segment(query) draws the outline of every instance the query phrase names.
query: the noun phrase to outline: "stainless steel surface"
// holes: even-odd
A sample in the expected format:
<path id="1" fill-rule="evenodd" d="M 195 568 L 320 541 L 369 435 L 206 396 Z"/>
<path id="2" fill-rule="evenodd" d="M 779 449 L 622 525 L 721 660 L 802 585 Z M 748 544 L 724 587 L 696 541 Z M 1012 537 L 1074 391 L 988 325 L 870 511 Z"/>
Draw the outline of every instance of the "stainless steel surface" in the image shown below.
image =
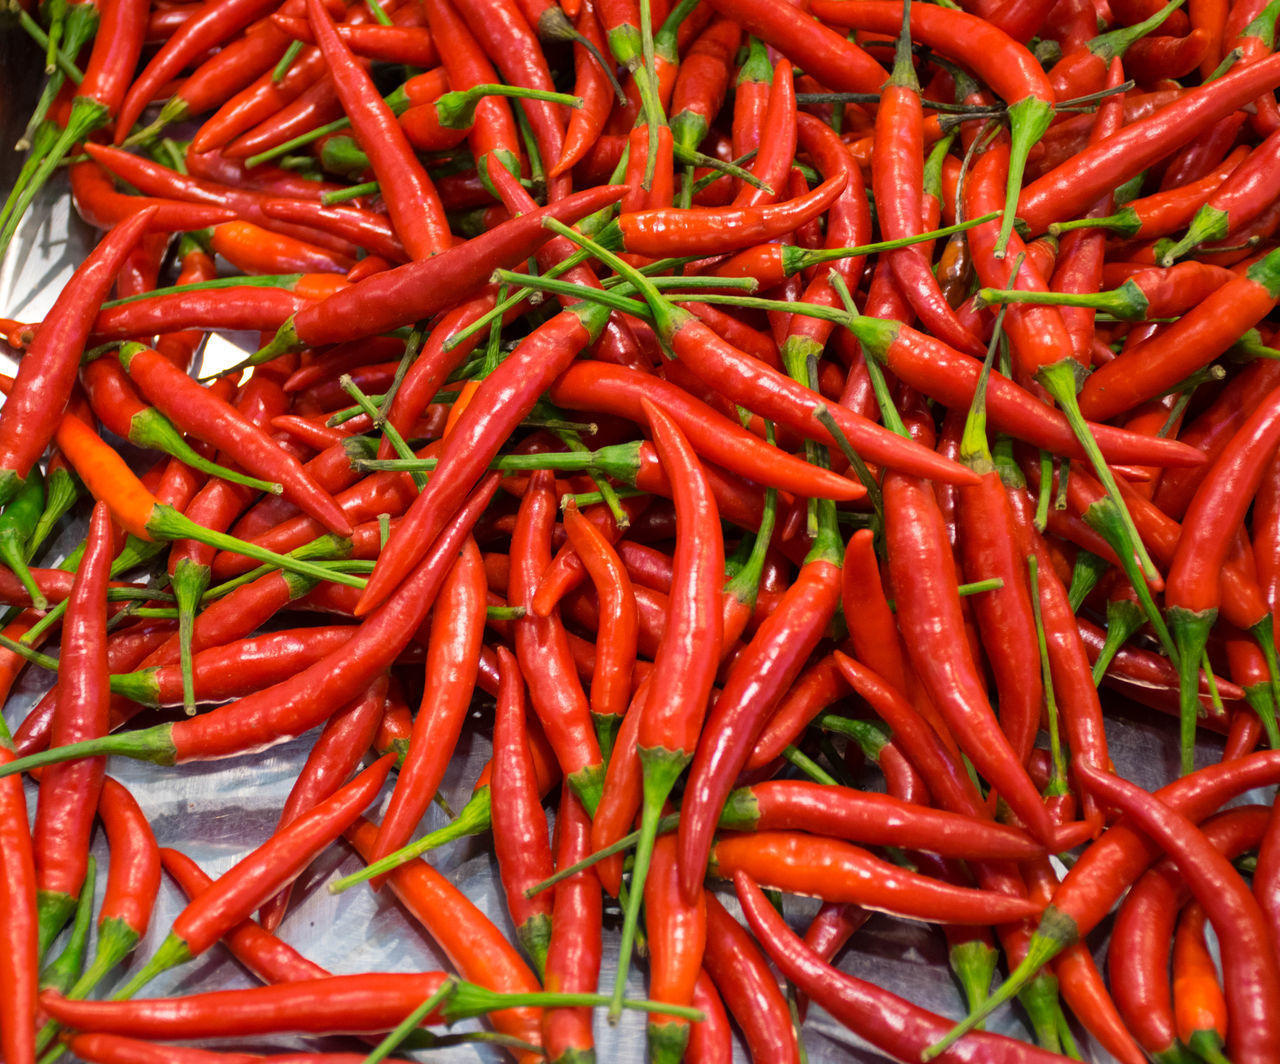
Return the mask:
<path id="1" fill-rule="evenodd" d="M 146 812 L 161 844 L 182 849 L 216 877 L 268 836 L 314 736 L 309 735 L 253 757 L 169 769 L 113 758 L 109 771 L 132 790 Z M 335 898 L 324 889 L 327 882 L 361 865 L 345 844 L 332 847 L 301 879 L 280 935 L 315 961 L 343 974 L 377 969 L 407 971 L 448 967 L 442 955 L 389 895 L 360 887 Z M 37 202 L 0 268 L 0 316 L 37 321 L 94 238 L 70 209 L 65 182 L 59 178 Z M 894 990 L 920 1005 L 957 1018 L 962 1012 L 959 992 L 947 969 L 942 934 L 922 926 L 877 916 L 859 931 L 838 962 L 843 969 Z M 1114 760 L 1121 771 L 1144 786 L 1155 787 L 1176 775 L 1175 735 L 1169 721 L 1134 707 L 1117 706 L 1109 728 Z M 0 73 L 6 87 L 2 100 L 0 187 L 6 189 L 17 169 L 10 146 L 24 124 L 37 81 L 32 49 L 14 31 L 0 32 Z M 429 858 L 511 936 L 486 836 L 455 844 Z M 252 985 L 254 980 L 217 947 L 206 956 L 161 977 L 145 992 L 150 995 Z M 877 1064 L 887 1061 L 815 1007 L 803 1031 L 812 1064 Z M 489 752 L 483 726 L 468 728 L 442 791 L 452 808 L 460 808 Z M 597 1022 L 599 1060 L 608 1062 L 640 1061 L 644 1057 L 643 1018 L 630 1012 L 616 1029 Z M 134 955 L 146 959 L 158 945 L 183 904 L 180 892 L 166 880 L 148 936 Z M 30 668 L 4 712 L 14 727 L 47 683 Z M 507 1059 L 499 1050 L 468 1045 L 432 1052 L 431 1060 L 476 1062 Z M 220 1047 L 261 1050 L 309 1047 L 356 1048 L 348 1038 L 311 1041 L 280 1039 L 268 1045 L 225 1042 Z M 1015 1009 L 1005 1008 L 994 1019 L 990 1028 L 1029 1039 L 1029 1032 Z M 610 984 L 616 961 L 617 917 L 612 915 L 601 984 Z M 798 928 L 817 906 L 807 899 L 787 899 L 787 914 Z M 205 357 L 233 362 L 240 348 L 225 340 L 211 346 Z M 1214 760 L 1220 743 L 1206 739 L 1200 752 L 1202 761 Z M 1109 1058 L 1080 1037 L 1087 1058 L 1099 1064 Z M 634 969 L 631 996 L 643 996 L 642 967 Z M 425 827 L 445 823 L 445 813 L 433 806 Z M 94 851 L 103 871 L 110 856 L 99 839 Z M 739 1040 L 734 1059 L 748 1059 Z M 720 896 L 737 911 L 728 891 Z M 0 354 L 14 362 L 0 341 Z"/>

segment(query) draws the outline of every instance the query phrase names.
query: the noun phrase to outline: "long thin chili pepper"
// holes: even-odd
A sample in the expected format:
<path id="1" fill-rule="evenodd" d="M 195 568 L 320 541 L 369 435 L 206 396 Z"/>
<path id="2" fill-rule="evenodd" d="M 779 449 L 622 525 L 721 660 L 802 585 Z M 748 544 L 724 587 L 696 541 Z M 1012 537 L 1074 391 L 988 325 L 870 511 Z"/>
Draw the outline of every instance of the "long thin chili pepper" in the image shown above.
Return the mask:
<path id="1" fill-rule="evenodd" d="M 91 741 L 107 734 L 108 727 L 109 690 L 107 686 L 106 623 L 106 586 L 112 550 L 109 512 L 101 503 L 94 507 L 87 547 L 71 594 L 62 636 L 57 702 L 51 729 L 53 743 Z M 83 880 L 94 816 L 105 773 L 104 759 L 90 759 L 56 767 L 43 775 L 34 831 L 37 882 L 39 889 L 39 920 L 42 955 L 73 909 Z"/>
<path id="2" fill-rule="evenodd" d="M 57 415 L 69 396 L 94 317 L 113 283 L 117 271 L 156 213 L 148 208 L 112 230 L 65 286 L 21 363 L 11 392 L 0 411 L 0 501 L 7 503 L 17 492 L 26 476 L 52 438 L 58 424 Z"/>
<path id="3" fill-rule="evenodd" d="M 644 406 L 659 455 L 674 487 L 678 529 L 672 584 L 671 615 L 659 649 L 648 697 L 644 703 L 637 739 L 637 753 L 642 767 L 641 832 L 624 927 L 619 967 L 610 1012 L 616 1015 L 624 988 L 640 901 L 663 802 L 693 756 L 719 658 L 722 624 L 719 600 L 724 547 L 708 485 L 683 433 L 659 408 L 645 400 Z"/>
<path id="4" fill-rule="evenodd" d="M 277 830 L 333 794 L 346 783 L 372 744 L 387 699 L 388 677 L 384 675 L 375 679 L 361 696 L 330 718 L 312 749 L 282 809 Z M 285 915 L 292 888 L 290 884 L 263 905 L 259 914 L 262 927 L 273 932 Z"/>
<path id="5" fill-rule="evenodd" d="M 508 908 L 517 926 L 517 936 L 540 976 L 544 973 L 551 930 L 552 899 L 544 895 L 525 896 L 525 887 L 546 878 L 553 862 L 545 818 L 539 801 L 536 778 L 526 738 L 524 681 L 514 655 L 504 648 L 498 648 L 499 694 L 494 730 L 493 809 L 492 816 L 495 847 Z"/>
<path id="6" fill-rule="evenodd" d="M 384 819 L 380 826 L 369 862 L 377 861 L 404 845 L 437 791 L 458 738 L 474 688 L 484 624 L 483 564 L 473 540 L 468 539 L 440 592 L 440 604 L 433 614 L 423 699 Z"/>
<path id="7" fill-rule="evenodd" d="M 594 872 L 586 868 L 557 884 L 553 901 L 551 928 L 543 984 L 549 991 L 588 992 L 597 985 L 602 953 L 602 905 L 600 884 Z M 565 1064 L 590 1057 L 595 1048 L 589 1011 L 579 1009 L 544 1009 L 542 1019 L 542 1039 L 549 1060 Z M 563 871 L 586 857 L 590 844 L 590 820 L 580 802 L 567 787 L 562 792 L 556 824 L 556 865 Z M 705 1011 L 695 995 L 692 1003 Z"/>
<path id="8" fill-rule="evenodd" d="M 0 785 L 0 894 L 7 916 L 3 924 L 5 948 L 0 964 L 0 1040 L 6 1060 L 20 1064 L 34 1064 L 36 1031 L 35 1023 L 40 955 L 38 927 L 36 876 L 26 802 L 21 779 L 16 777 Z M 0 761 L 8 761 L 16 757 L 7 725 L 0 721 Z"/>
<path id="9" fill-rule="evenodd" d="M 1224 981 L 1231 1021 L 1228 1046 L 1233 1059 L 1262 1061 L 1274 1056 L 1280 1043 L 1280 1030 L 1267 1018 L 1265 1002 L 1280 991 L 1280 962 L 1268 948 L 1269 938 L 1258 903 L 1230 864 L 1191 823 L 1134 785 L 1077 761 L 1074 768 L 1085 787 L 1095 790 L 1101 797 L 1118 804 L 1171 854 L 1195 895 L 1217 925 L 1223 929 Z"/>
<path id="10" fill-rule="evenodd" d="M 216 943 L 223 933 L 249 916 L 256 907 L 297 876 L 322 848 L 341 835 L 375 798 L 392 766 L 395 756 L 388 754 L 317 806 L 281 829 L 190 902 L 173 924 L 173 928 L 145 965 L 114 996 L 118 1001 L 129 997 L 160 973 L 200 955 Z"/>

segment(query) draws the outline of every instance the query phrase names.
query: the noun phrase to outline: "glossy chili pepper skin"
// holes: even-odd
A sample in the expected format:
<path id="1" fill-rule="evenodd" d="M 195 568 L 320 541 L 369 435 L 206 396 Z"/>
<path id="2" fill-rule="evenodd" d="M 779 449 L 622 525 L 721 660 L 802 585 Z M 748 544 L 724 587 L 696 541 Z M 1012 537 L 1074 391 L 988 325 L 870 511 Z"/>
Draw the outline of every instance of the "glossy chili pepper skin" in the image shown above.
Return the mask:
<path id="1" fill-rule="evenodd" d="M 437 791 L 458 738 L 474 690 L 484 629 L 484 566 L 474 541 L 469 538 L 440 592 L 439 606 L 433 614 L 423 697 L 387 812 L 380 826 L 371 860 L 377 860 L 405 844 Z"/>
<path id="2" fill-rule="evenodd" d="M 1231 1020 L 1229 1049 L 1234 1059 L 1260 1062 L 1273 1058 L 1280 1049 L 1280 1028 L 1268 1014 L 1266 1003 L 1280 994 L 1280 960 L 1273 953 L 1260 907 L 1232 866 L 1187 819 L 1127 782 L 1077 763 L 1075 768 L 1083 783 L 1108 801 L 1117 802 L 1174 857 L 1197 898 L 1227 932 L 1224 936 L 1224 981 Z"/>
<path id="3" fill-rule="evenodd" d="M 5 1059 L 20 1064 L 33 1064 L 36 1058 L 36 1000 L 40 959 L 38 926 L 36 873 L 26 803 L 21 778 L 0 781 L 0 895 L 7 917 L 3 924 L 4 954 L 0 961 L 0 1039 Z M 16 754 L 6 726 L 0 725 L 0 761 L 10 761 Z"/>
<path id="4" fill-rule="evenodd" d="M 139 212 L 132 220 L 117 226 L 78 270 L 72 281 L 65 286 L 19 366 L 13 388 L 0 413 L 0 502 L 7 502 L 18 490 L 24 478 L 51 440 L 57 425 L 57 413 L 66 402 L 75 379 L 79 357 L 87 341 L 98 306 L 104 301 L 117 271 L 155 215 L 151 208 Z"/>
<path id="5" fill-rule="evenodd" d="M 959 600 L 951 591 L 957 584 L 953 558 L 947 544 L 930 486 L 897 473 L 885 478 L 886 534 L 889 543 L 890 577 L 912 660 L 933 702 L 978 768 L 992 783 L 1037 838 L 1046 841 L 1053 835 L 1044 806 L 994 717 L 981 682 L 970 659 L 959 612 Z"/>
<path id="6" fill-rule="evenodd" d="M 57 702 L 51 729 L 51 741 L 58 745 L 102 736 L 108 731 L 109 691 L 107 686 L 106 619 L 106 587 L 112 550 L 109 513 L 101 503 L 95 508 L 88 545 L 70 598 L 62 638 Z M 36 871 L 40 897 L 42 951 L 51 942 L 72 909 L 84 878 L 93 819 L 105 773 L 105 762 L 98 758 L 59 766 L 43 775 L 34 831 Z"/>
<path id="7" fill-rule="evenodd" d="M 602 900 L 600 883 L 593 869 L 585 869 L 556 885 L 543 986 L 550 991 L 591 992 L 597 987 L 602 955 Z M 558 1008 L 544 1010 L 542 1022 L 543 1043 L 549 1060 L 569 1064 L 595 1052 L 590 1011 L 583 1009 Z M 556 825 L 556 863 L 559 870 L 571 866 L 589 854 L 591 825 L 585 810 L 569 789 L 563 789 Z"/>

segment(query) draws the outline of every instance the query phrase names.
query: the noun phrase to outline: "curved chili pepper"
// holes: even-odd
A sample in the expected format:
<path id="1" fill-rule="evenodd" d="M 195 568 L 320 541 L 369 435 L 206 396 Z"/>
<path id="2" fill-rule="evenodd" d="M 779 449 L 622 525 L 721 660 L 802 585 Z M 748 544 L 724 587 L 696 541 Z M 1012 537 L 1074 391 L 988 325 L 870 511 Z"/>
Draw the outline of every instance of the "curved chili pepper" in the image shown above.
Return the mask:
<path id="1" fill-rule="evenodd" d="M 1118 805 L 1171 854 L 1195 896 L 1223 932 L 1220 945 L 1223 953 L 1224 983 L 1230 1017 L 1229 1050 L 1235 1059 L 1264 1061 L 1280 1052 L 1280 1030 L 1267 1016 L 1265 1003 L 1280 992 L 1280 962 L 1269 948 L 1269 938 L 1264 919 L 1255 899 L 1228 861 L 1187 818 L 1174 811 L 1134 785 L 1077 761 L 1073 767 L 1083 786 Z"/>
<path id="2" fill-rule="evenodd" d="M 1157 1057 L 1178 1055 L 1174 1005 L 1169 977 L 1170 947 L 1179 913 L 1189 896 L 1184 879 L 1167 859 L 1149 870 L 1128 893 L 1116 916 L 1114 946 L 1109 948 L 1108 962 L 1115 986 L 1116 1003 L 1140 1045 Z M 1254 846 L 1266 822 L 1266 811 L 1259 807 L 1243 807 L 1212 818 L 1203 825 L 1204 835 L 1229 859 Z"/>
<path id="3" fill-rule="evenodd" d="M 356 56 L 375 61 L 404 64 L 412 67 L 429 68 L 438 65 L 440 58 L 438 50 L 429 32 L 423 26 L 391 25 L 349 25 L 337 24 L 337 34 Z M 308 22 L 303 19 L 277 14 L 271 16 L 272 23 L 294 39 L 314 43 L 314 35 Z"/>
<path id="4" fill-rule="evenodd" d="M 194 718 L 131 733 L 122 733 L 99 740 L 116 753 L 168 763 L 222 757 L 270 745 L 309 730 L 359 694 L 371 679 L 392 663 L 420 625 L 439 590 L 453 556 L 497 489 L 496 473 L 484 481 L 415 572 L 382 607 L 373 612 L 346 643 L 294 678 Z M 50 764 L 75 753 L 62 747 L 37 756 Z"/>
<path id="5" fill-rule="evenodd" d="M 1070 943 L 1078 940 L 1099 924 L 1122 894 L 1159 854 L 1161 849 L 1137 828 L 1121 820 L 1086 850 L 1062 881 L 1031 939 L 1026 957 L 982 1007 L 951 1032 L 954 1036 L 972 1030 L 972 1025 L 1017 993 L 1032 975 Z M 1229 763 L 1203 768 L 1165 786 L 1153 794 L 1163 805 L 1197 823 L 1233 796 L 1280 777 L 1280 752 L 1255 753 Z"/>
<path id="6" fill-rule="evenodd" d="M 0 503 L 7 503 L 17 492 L 31 468 L 52 439 L 57 426 L 57 414 L 65 404 L 75 380 L 79 360 L 97 312 L 115 278 L 115 274 L 156 213 L 150 207 L 136 214 L 133 219 L 114 228 L 80 267 L 62 291 L 21 362 L 9 396 L 0 411 Z"/>
<path id="7" fill-rule="evenodd" d="M 109 691 L 107 686 L 106 619 L 106 588 L 112 553 L 109 510 L 100 503 L 94 507 L 86 549 L 70 596 L 62 635 L 57 702 L 51 727 L 51 740 L 56 744 L 91 740 L 108 732 Z M 71 913 L 84 877 L 94 813 L 103 784 L 105 760 L 91 759 L 53 768 L 42 776 L 33 836 L 36 873 L 41 956 Z"/>
<path id="8" fill-rule="evenodd" d="M 1269 393 L 1224 448 L 1190 503 L 1166 581 L 1165 598 L 1169 622 L 1178 646 L 1180 680 L 1182 689 L 1182 738 L 1184 771 L 1190 767 L 1190 752 L 1196 712 L 1195 671 L 1221 600 L 1219 572 L 1280 438 L 1280 387 Z"/>
<path id="9" fill-rule="evenodd" d="M 374 862 L 403 846 L 435 795 L 457 741 L 474 688 L 484 627 L 484 567 L 473 539 L 468 539 L 442 587 L 439 607 L 433 614 L 423 697 L 393 793 L 369 858 Z"/>
<path id="10" fill-rule="evenodd" d="M 735 889 L 750 926 L 765 949 L 786 976 L 818 1004 L 877 1047 L 902 1059 L 918 1059 L 930 1040 L 946 1030 L 951 1022 L 912 1004 L 893 993 L 832 968 L 814 956 L 794 934 L 748 874 L 739 871 L 734 878 Z M 991 1064 L 1045 1064 L 1062 1058 L 1006 1037 L 985 1032 L 975 1032 L 950 1052 L 956 1061 Z"/>

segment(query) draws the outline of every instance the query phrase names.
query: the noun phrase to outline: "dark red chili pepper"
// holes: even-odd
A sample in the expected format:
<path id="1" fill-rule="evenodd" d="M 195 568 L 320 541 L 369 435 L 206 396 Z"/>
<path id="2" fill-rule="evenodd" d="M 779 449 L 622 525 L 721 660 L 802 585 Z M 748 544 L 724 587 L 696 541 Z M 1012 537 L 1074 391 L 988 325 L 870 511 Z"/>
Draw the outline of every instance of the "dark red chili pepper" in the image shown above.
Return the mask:
<path id="1" fill-rule="evenodd" d="M 1044 965 L 1066 945 L 1081 938 L 1099 924 L 1122 894 L 1159 854 L 1161 849 L 1139 829 L 1123 820 L 1115 824 L 1081 856 L 1062 881 L 1031 939 L 1027 956 L 984 1005 L 952 1033 L 968 1031 L 986 1014 L 1011 998 Z M 1153 795 L 1165 806 L 1194 822 L 1200 822 L 1232 796 L 1280 778 L 1280 751 L 1253 754 L 1226 764 L 1205 767 L 1165 786 Z"/>
<path id="2" fill-rule="evenodd" d="M 68 603 L 61 644 L 57 702 L 51 726 L 51 741 L 57 745 L 95 739 L 108 733 L 109 690 L 107 684 L 106 619 L 106 588 L 112 554 L 112 540 L 109 511 L 100 503 L 94 508 L 86 547 Z M 74 908 L 84 877 L 94 816 L 105 773 L 105 759 L 97 758 L 54 767 L 42 776 L 33 837 L 39 905 L 40 955 L 45 951 Z"/>

